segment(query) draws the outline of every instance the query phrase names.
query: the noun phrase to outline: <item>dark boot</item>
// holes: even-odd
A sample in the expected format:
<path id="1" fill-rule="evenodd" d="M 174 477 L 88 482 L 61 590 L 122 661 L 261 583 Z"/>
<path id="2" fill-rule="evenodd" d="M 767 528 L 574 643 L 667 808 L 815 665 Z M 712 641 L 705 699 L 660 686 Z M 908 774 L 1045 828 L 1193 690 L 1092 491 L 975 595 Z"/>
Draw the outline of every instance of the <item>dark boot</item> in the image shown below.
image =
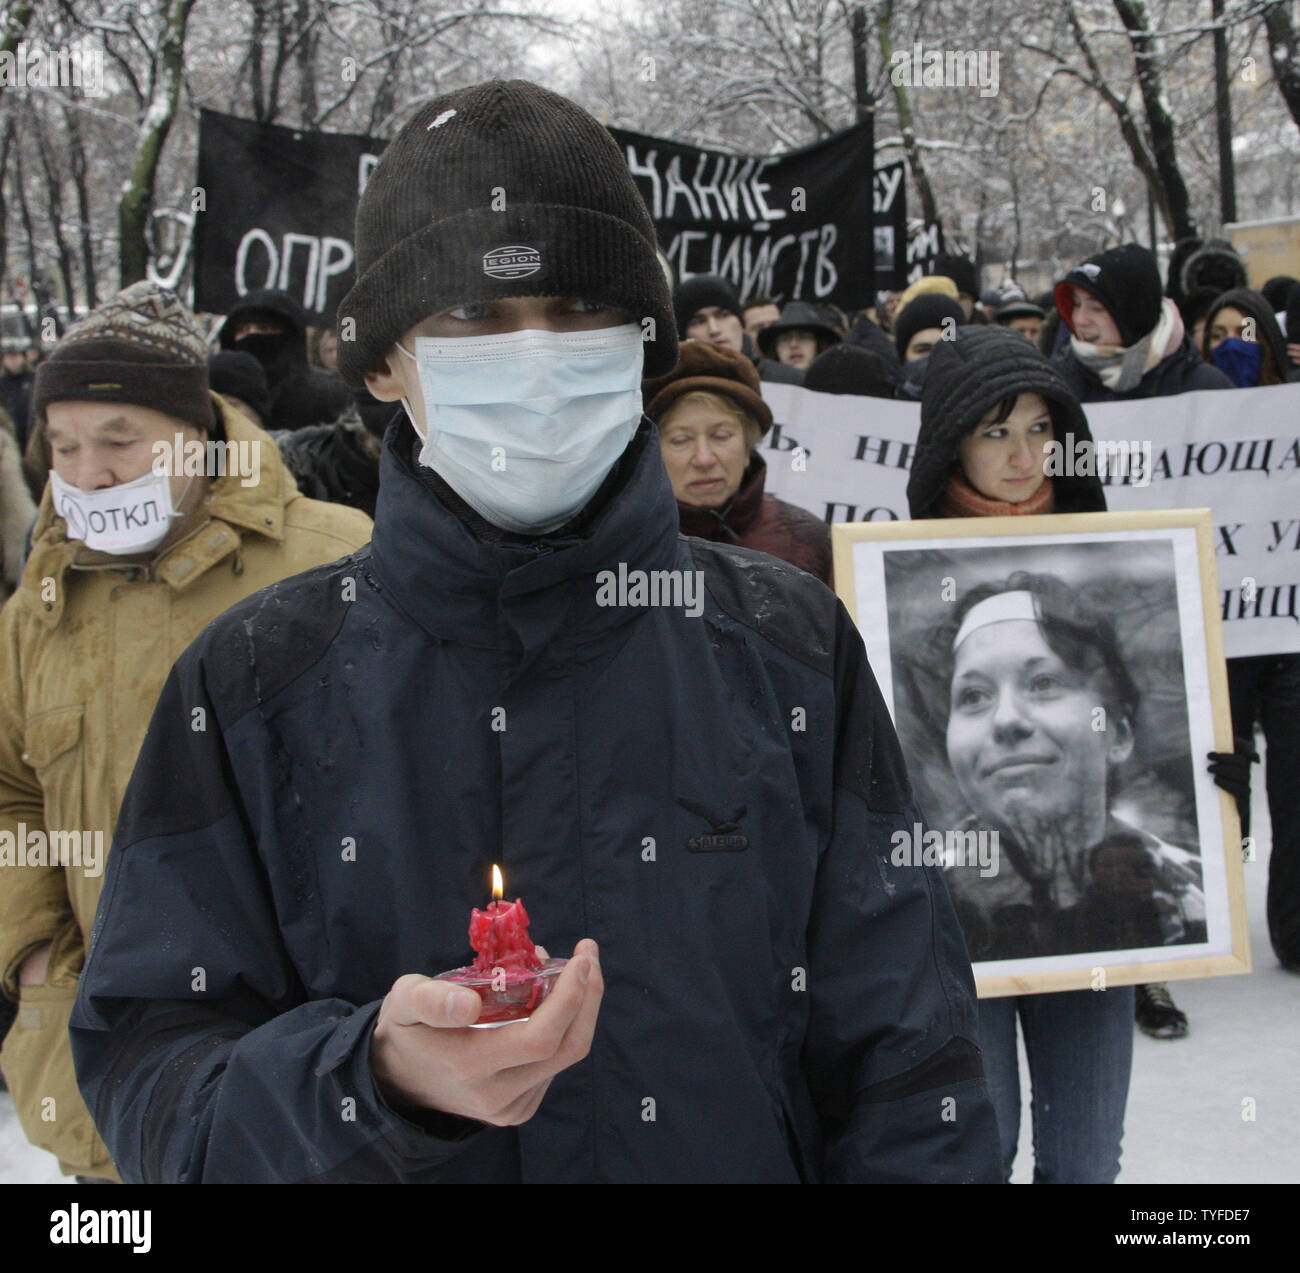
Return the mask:
<path id="1" fill-rule="evenodd" d="M 1187 1017 L 1174 1004 L 1165 983 L 1136 986 L 1135 1016 L 1138 1027 L 1150 1037 L 1172 1039 L 1184 1037 L 1188 1031 Z"/>

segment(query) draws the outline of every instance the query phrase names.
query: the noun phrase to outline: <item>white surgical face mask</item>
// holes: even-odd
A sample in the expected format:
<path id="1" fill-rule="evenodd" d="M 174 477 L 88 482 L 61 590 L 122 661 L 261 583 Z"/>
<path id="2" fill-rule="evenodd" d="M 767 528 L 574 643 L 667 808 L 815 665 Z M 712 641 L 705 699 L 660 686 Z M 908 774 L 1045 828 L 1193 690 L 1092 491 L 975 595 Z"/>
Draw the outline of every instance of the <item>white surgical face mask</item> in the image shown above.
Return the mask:
<path id="1" fill-rule="evenodd" d="M 645 351 L 639 325 L 632 323 L 612 328 L 565 333 L 528 329 L 493 336 L 415 339 L 415 353 L 397 347 L 417 363 L 427 427 L 418 461 L 438 473 L 472 508 L 498 527 L 521 533 L 542 533 L 562 525 L 590 499 L 634 436 L 642 412 L 640 385 Z M 416 423 L 410 403 L 403 399 L 409 417 Z"/>
<path id="2" fill-rule="evenodd" d="M 54 511 L 66 521 L 68 538 L 84 541 L 88 548 L 116 555 L 129 555 L 147 552 L 158 546 L 167 535 L 176 512 L 172 502 L 170 478 L 149 473 L 133 481 L 94 491 L 84 491 L 71 485 L 52 470 L 49 475 Z"/>

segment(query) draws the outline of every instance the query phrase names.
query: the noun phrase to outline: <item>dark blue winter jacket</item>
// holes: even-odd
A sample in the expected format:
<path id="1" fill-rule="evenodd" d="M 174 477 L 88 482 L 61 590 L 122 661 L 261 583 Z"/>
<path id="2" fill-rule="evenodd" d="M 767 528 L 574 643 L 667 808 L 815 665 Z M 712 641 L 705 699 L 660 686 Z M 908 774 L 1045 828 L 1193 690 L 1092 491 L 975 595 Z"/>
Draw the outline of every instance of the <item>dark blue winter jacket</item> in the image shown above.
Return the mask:
<path id="1" fill-rule="evenodd" d="M 760 553 L 683 538 L 653 424 L 647 420 L 576 530 L 534 541 L 492 532 L 414 463 L 411 426 L 389 428 L 373 543 L 352 557 L 257 592 L 213 623 L 176 664 L 161 698 L 124 803 L 71 1030 L 81 1090 L 127 1181 L 997 1181 L 997 1133 L 977 1051 L 974 989 L 963 941 L 939 869 L 890 863 L 892 834 L 917 822 L 900 751 L 857 633 L 835 596 L 814 578 Z M 467 923 L 495 860 L 530 912 L 533 938 L 564 955 L 585 935 L 598 940 L 606 988 L 590 1056 L 557 1076 L 533 1119 L 505 1130 L 446 1115 L 407 1119 L 385 1105 L 370 1074 L 370 1038 L 381 1000 L 402 973 L 434 973 L 469 962 Z M 703 609 L 598 604 L 597 571 L 703 571 Z"/>

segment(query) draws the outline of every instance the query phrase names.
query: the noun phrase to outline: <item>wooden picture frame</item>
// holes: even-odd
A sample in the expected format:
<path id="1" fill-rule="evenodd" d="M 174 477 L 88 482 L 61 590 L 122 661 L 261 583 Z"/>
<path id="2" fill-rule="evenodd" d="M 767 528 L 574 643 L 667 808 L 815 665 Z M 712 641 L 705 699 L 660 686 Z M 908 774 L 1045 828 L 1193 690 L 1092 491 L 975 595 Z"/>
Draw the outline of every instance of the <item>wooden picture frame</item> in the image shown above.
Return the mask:
<path id="1" fill-rule="evenodd" d="M 1234 800 L 1213 783 L 1205 753 L 1233 750 L 1212 519 L 1207 509 L 834 524 L 832 532 L 836 589 L 856 622 L 899 735 L 925 822 L 911 844 L 899 844 L 900 862 L 941 860 L 965 931 L 981 998 L 1247 973 L 1251 968 L 1239 822 Z M 991 837 L 977 849 L 971 837 L 977 827 Z"/>

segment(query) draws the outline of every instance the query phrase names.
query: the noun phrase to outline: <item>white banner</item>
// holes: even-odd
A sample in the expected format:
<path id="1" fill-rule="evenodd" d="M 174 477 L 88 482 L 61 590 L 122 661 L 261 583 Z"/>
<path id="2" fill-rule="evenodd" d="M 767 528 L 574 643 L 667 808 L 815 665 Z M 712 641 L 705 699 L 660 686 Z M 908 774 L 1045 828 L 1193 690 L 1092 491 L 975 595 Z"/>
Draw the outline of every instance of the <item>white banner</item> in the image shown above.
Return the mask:
<path id="1" fill-rule="evenodd" d="M 1227 657 L 1300 652 L 1300 384 L 1264 388 L 1209 391 L 1119 403 L 1090 404 L 1084 409 L 1099 449 L 1134 457 L 1128 472 L 1103 476 L 1108 510 L 1211 508 L 1214 520 Z M 906 488 L 920 418 L 920 404 L 857 396 L 814 393 L 797 386 L 763 383 L 763 394 L 777 421 L 762 445 L 768 468 L 766 490 L 831 522 L 909 519 Z M 1063 463 L 1088 463 L 1065 446 Z"/>

